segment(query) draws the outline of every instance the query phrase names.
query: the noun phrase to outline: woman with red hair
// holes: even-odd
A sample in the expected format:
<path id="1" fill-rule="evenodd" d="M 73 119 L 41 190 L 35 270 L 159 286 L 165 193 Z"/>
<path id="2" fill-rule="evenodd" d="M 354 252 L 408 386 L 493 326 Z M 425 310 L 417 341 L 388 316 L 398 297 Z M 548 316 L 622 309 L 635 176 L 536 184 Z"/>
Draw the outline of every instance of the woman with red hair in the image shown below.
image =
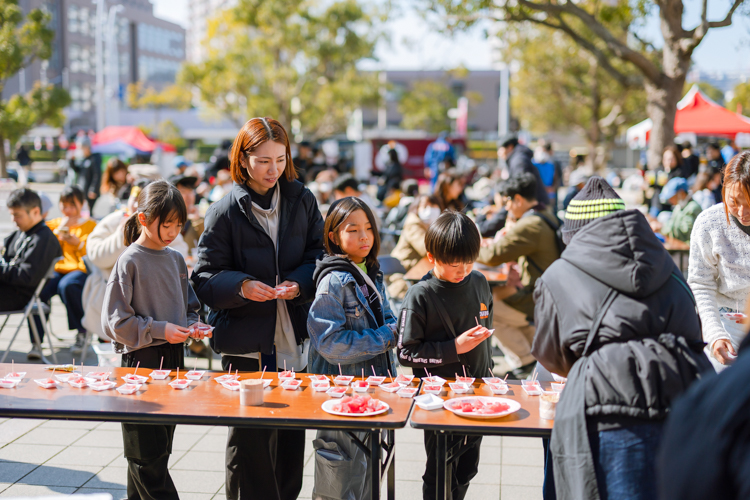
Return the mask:
<path id="1" fill-rule="evenodd" d="M 215 327 L 211 347 L 222 356 L 222 366 L 247 371 L 275 371 L 284 367 L 300 372 L 307 368 L 309 339 L 306 327 L 308 312 L 316 291 L 313 276 L 316 260 L 323 252 L 323 221 L 314 196 L 298 179 L 292 160 L 287 133 L 281 124 L 272 118 L 250 119 L 239 132 L 230 152 L 230 169 L 233 181 L 231 191 L 207 210 L 205 228 L 198 247 L 198 260 L 192 278 L 198 297 L 212 309 L 207 321 Z M 226 495 L 228 499 L 284 500 L 297 498 L 302 486 L 305 434 L 303 430 L 267 430 L 230 427 L 226 453 Z"/>

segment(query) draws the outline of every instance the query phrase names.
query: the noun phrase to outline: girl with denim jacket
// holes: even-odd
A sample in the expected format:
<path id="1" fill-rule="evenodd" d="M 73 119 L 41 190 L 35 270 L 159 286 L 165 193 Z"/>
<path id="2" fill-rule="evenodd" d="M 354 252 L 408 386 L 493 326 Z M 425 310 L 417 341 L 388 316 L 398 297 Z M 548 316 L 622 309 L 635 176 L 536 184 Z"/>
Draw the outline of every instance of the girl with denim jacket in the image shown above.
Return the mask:
<path id="1" fill-rule="evenodd" d="M 308 366 L 310 372 L 318 374 L 339 374 L 339 368 L 343 374 L 358 376 L 376 374 L 380 376 L 396 371 L 392 351 L 397 345 L 396 318 L 390 309 L 377 259 L 380 243 L 374 216 L 368 206 L 358 198 L 349 197 L 338 200 L 331 205 L 326 218 L 324 232 L 326 255 L 317 262 L 313 277 L 317 286 L 316 296 L 309 312 L 307 325 L 311 341 Z M 370 483 L 370 469 L 366 455 L 352 443 L 351 438 L 343 431 L 320 430 L 314 443 L 316 476 L 313 497 L 328 500 L 347 498 L 369 499 Z M 356 433 L 361 441 L 366 438 L 366 433 Z M 330 453 L 339 454 L 338 458 L 332 458 Z"/>
<path id="2" fill-rule="evenodd" d="M 380 243 L 374 217 L 368 206 L 358 198 L 349 197 L 336 201 L 329 209 L 324 228 L 326 255 L 318 261 L 313 275 L 317 288 L 316 295 L 308 316 L 308 330 L 311 341 L 309 360 L 309 371 L 318 374 L 339 374 L 339 365 L 343 374 L 362 376 L 363 368 L 368 377 L 374 368 L 376 375 L 387 375 L 388 369 L 394 374 L 395 366 L 392 351 L 397 345 L 396 319 L 389 305 L 377 259 Z"/>

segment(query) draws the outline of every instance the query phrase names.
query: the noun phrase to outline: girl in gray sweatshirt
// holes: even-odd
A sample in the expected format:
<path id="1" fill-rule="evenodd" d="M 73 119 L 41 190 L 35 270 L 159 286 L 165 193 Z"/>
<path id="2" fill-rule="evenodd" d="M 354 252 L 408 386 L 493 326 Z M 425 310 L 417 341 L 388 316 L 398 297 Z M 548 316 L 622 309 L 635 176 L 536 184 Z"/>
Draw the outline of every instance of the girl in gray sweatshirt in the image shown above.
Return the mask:
<path id="1" fill-rule="evenodd" d="M 196 327 L 200 325 L 198 312 L 200 304 L 187 279 L 187 267 L 182 255 L 166 246 L 178 236 L 187 217 L 185 204 L 179 191 L 166 181 L 156 181 L 146 186 L 139 195 L 137 210 L 124 225 L 126 249 L 117 260 L 108 281 L 102 312 L 102 330 L 114 341 L 116 350 L 123 353 L 122 366 L 130 367 L 158 368 L 163 361 L 163 369 L 183 368 L 183 344 L 189 337 L 202 338 L 203 334 Z M 124 454 L 128 461 L 127 493 L 129 498 L 168 500 L 180 498 L 167 469 L 175 425 L 123 424 Z"/>

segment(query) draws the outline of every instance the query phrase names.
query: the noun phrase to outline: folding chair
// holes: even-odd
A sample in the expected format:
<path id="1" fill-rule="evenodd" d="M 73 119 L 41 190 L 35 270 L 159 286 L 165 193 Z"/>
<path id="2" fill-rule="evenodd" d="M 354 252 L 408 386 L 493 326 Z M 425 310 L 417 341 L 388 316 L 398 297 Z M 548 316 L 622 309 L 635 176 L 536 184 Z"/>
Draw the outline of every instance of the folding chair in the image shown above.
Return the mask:
<path id="1" fill-rule="evenodd" d="M 24 315 L 16 330 L 0 362 L 4 362 L 21 328 L 28 318 L 35 346 L 39 347 L 41 354 L 42 348 L 41 343 L 35 322 L 31 316 L 35 315 L 39 317 L 41 321 L 45 335 L 48 341 L 54 363 L 58 363 L 51 338 L 51 330 L 48 326 L 46 316 L 51 308 L 40 299 L 41 291 L 53 274 L 56 263 L 63 258 L 59 257 L 54 259 L 50 265 L 45 275 L 38 285 L 32 297 L 26 307 L 22 310 L 12 311 L 0 312 L 0 316 L 7 316 L 0 329 L 1 333 L 11 316 L 19 314 Z M 42 354 L 42 361 L 47 364 L 51 363 Z"/>
<path id="2" fill-rule="evenodd" d="M 406 273 L 405 269 L 399 260 L 391 256 L 385 255 L 383 256 L 379 256 L 378 258 L 380 269 L 386 277 L 387 276 L 396 273 Z"/>

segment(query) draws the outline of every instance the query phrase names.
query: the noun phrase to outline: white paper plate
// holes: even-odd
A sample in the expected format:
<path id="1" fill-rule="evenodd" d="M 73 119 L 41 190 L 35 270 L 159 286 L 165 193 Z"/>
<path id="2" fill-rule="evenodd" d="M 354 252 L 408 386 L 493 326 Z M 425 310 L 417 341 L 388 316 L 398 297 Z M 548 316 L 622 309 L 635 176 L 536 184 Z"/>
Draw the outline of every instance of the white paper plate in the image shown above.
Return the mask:
<path id="1" fill-rule="evenodd" d="M 501 398 L 477 396 L 473 396 L 469 397 L 465 397 L 455 398 L 448 400 L 444 403 L 444 408 L 459 416 L 474 419 L 495 419 L 504 417 L 521 409 L 521 405 L 519 402 L 505 398 Z M 479 400 L 484 403 L 503 403 L 508 404 L 510 408 L 506 411 L 501 413 L 487 415 L 471 413 L 467 413 L 453 408 L 453 405 L 456 405 L 460 402 L 468 401 L 471 402 L 477 400 Z"/>
<path id="2" fill-rule="evenodd" d="M 339 416 L 350 417 L 368 417 L 378 415 L 387 412 L 390 408 L 388 404 L 382 401 L 383 408 L 377 411 L 366 413 L 357 414 L 347 413 L 338 412 L 333 410 L 333 406 L 341 404 L 341 399 L 329 399 L 324 402 L 321 407 L 327 413 Z"/>

